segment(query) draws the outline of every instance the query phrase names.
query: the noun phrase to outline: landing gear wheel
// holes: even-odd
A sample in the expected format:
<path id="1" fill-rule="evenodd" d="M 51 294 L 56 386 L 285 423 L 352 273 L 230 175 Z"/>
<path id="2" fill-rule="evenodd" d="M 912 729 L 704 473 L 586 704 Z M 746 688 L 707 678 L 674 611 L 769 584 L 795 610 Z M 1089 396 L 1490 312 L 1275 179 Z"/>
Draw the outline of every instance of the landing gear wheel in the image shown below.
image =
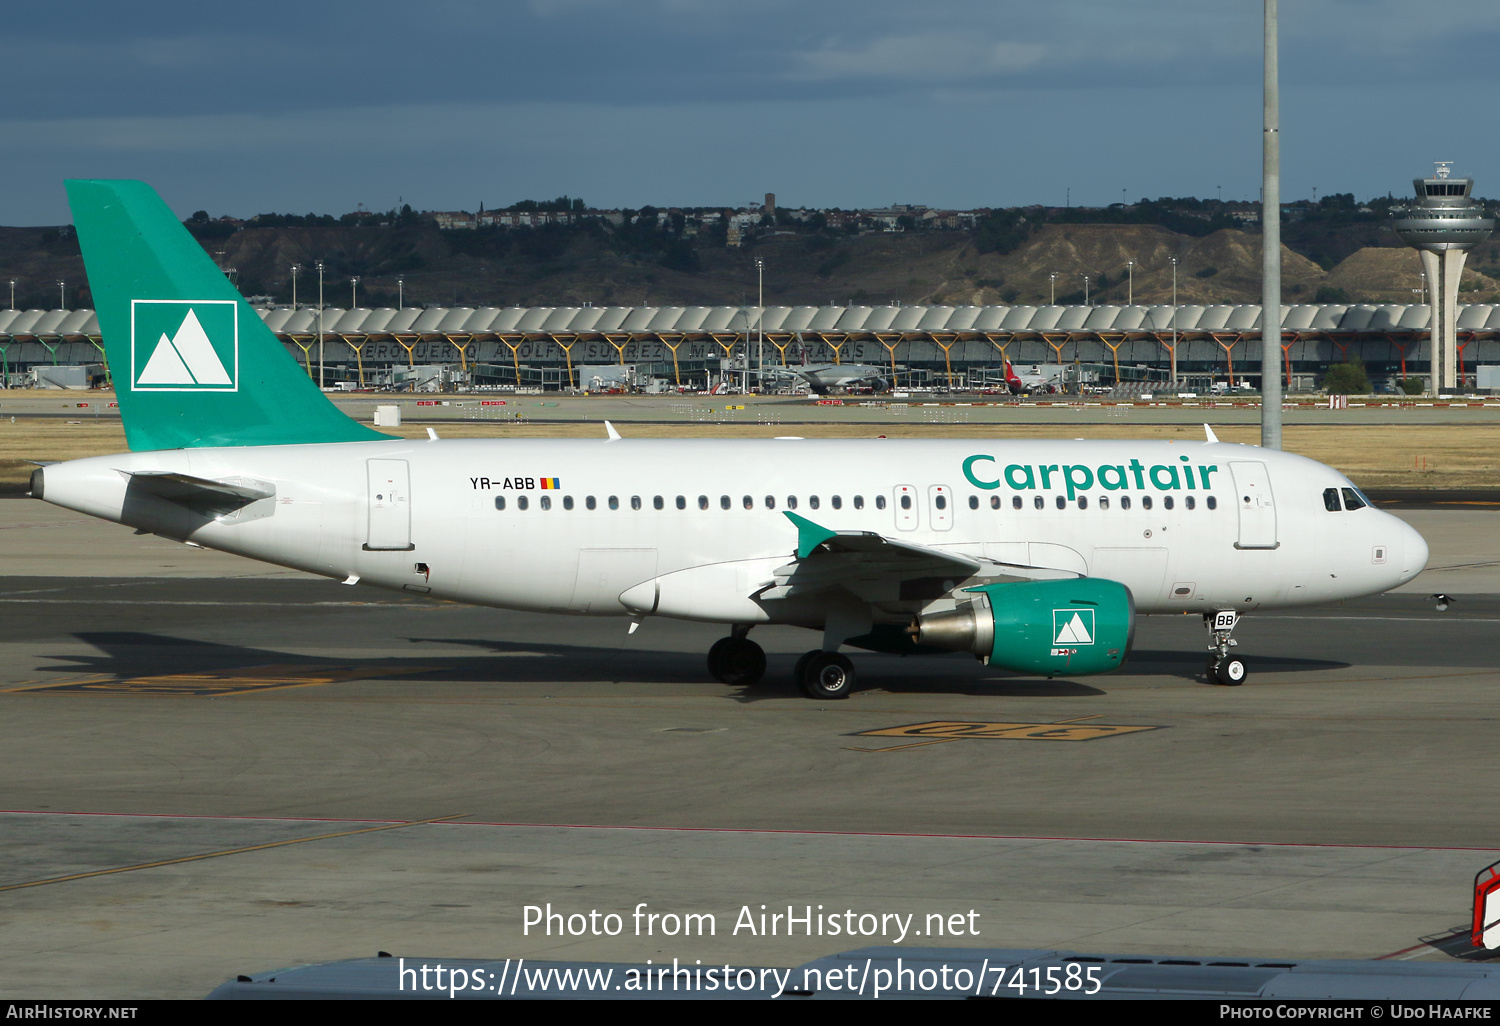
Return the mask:
<path id="1" fill-rule="evenodd" d="M 1218 683 L 1225 686 L 1237 686 L 1242 684 L 1247 674 L 1246 668 L 1242 660 L 1232 657 L 1221 661 L 1217 668 L 1216 675 Z"/>
<path id="2" fill-rule="evenodd" d="M 847 698 L 855 685 L 856 677 L 853 665 L 848 658 L 838 653 L 815 651 L 804 656 L 797 682 L 805 694 L 810 698 L 829 700 Z"/>
<path id="3" fill-rule="evenodd" d="M 731 686 L 752 686 L 760 680 L 766 668 L 766 658 L 763 650 L 758 644 L 742 637 L 727 637 L 719 640 L 710 648 L 707 659 L 709 672 L 718 682 Z"/>
<path id="4" fill-rule="evenodd" d="M 1217 657 L 1210 657 L 1207 661 L 1204 672 L 1204 678 L 1207 683 L 1212 684 L 1216 683 L 1219 664 Z"/>
<path id="5" fill-rule="evenodd" d="M 814 650 L 805 653 L 797 659 L 792 672 L 792 681 L 800 688 L 802 683 L 806 666 L 813 656 L 820 654 L 818 650 Z"/>

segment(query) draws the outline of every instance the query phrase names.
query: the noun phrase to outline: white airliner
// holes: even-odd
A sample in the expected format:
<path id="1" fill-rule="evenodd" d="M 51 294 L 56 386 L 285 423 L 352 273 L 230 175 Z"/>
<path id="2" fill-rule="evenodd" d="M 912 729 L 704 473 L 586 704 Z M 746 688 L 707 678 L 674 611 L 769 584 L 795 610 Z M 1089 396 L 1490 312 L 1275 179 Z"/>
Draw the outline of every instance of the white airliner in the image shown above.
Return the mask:
<path id="1" fill-rule="evenodd" d="M 709 650 L 709 672 L 725 684 L 754 685 L 766 669 L 764 653 L 747 635 L 758 624 L 790 624 L 821 631 L 823 641 L 796 666 L 796 682 L 813 698 L 844 698 L 856 682 L 844 645 L 891 652 L 965 651 L 1003 669 L 1051 677 L 1110 671 L 1125 662 L 1138 613 L 1200 613 L 1210 631 L 1209 680 L 1236 685 L 1246 674 L 1230 637 L 1240 613 L 1334 601 L 1383 591 L 1412 579 L 1426 565 L 1427 545 L 1406 523 L 1375 508 L 1339 472 L 1299 456 L 1239 444 L 1177 442 L 966 440 L 637 440 L 610 436 L 596 440 L 408 440 L 384 436 L 346 418 L 325 399 L 150 188 L 137 182 L 74 181 L 69 192 L 132 452 L 49 465 L 33 474 L 33 496 L 155 534 L 343 580 L 482 605 L 592 616 L 670 617 L 727 624 L 731 632 Z"/>

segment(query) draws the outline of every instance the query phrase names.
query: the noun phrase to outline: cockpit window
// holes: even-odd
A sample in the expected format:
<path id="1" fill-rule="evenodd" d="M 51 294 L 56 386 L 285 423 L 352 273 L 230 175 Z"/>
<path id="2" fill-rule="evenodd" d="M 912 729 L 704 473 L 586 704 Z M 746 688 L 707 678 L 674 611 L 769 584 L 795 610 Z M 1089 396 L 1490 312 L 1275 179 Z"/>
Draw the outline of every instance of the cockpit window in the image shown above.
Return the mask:
<path id="1" fill-rule="evenodd" d="M 1323 499 L 1326 510 L 1336 512 L 1341 511 L 1341 507 L 1339 499 L 1339 489 L 1331 487 L 1323 490 Z"/>
<path id="2" fill-rule="evenodd" d="M 1354 488 L 1346 487 L 1342 489 L 1345 508 L 1350 511 L 1365 507 L 1368 504 L 1361 494 Z"/>

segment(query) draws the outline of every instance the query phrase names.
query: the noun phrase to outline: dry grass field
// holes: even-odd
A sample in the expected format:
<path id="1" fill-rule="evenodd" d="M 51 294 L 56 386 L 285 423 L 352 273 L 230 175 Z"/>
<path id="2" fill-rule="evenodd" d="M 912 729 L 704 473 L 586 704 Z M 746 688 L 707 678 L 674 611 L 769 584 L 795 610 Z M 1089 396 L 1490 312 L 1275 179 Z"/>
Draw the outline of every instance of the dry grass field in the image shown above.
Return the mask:
<path id="1" fill-rule="evenodd" d="M 1461 426 L 1288 426 L 1283 430 L 1286 448 L 1342 470 L 1361 486 L 1373 489 L 1471 490 L 1500 488 L 1500 425 L 1478 424 Z M 800 433 L 810 437 L 871 437 L 881 434 L 894 438 L 1000 437 L 1011 438 L 1081 437 L 1093 439 L 1160 438 L 1195 441 L 1204 437 L 1198 425 L 1063 425 L 1007 426 L 997 429 L 972 424 L 784 425 L 685 423 L 624 425 L 626 435 L 638 437 L 746 438 Z M 124 433 L 117 419 L 67 421 L 55 418 L 18 416 L 0 421 L 0 494 L 22 493 L 33 467 L 27 460 L 58 461 L 125 451 Z M 600 423 L 550 424 L 475 422 L 437 425 L 445 438 L 598 437 L 602 431 Z M 1258 426 L 1246 425 L 1215 428 L 1223 442 L 1258 442 Z M 425 437 L 425 427 L 408 425 L 397 430 L 406 437 Z"/>

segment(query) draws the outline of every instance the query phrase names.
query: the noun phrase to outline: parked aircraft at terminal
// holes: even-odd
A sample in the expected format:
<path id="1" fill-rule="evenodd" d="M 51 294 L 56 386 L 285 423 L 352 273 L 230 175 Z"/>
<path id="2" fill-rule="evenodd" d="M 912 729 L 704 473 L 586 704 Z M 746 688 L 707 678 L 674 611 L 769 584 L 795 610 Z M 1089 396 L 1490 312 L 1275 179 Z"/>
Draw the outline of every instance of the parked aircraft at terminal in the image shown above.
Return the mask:
<path id="1" fill-rule="evenodd" d="M 70 181 L 68 190 L 132 452 L 47 465 L 32 476 L 35 497 L 144 531 L 344 580 L 476 604 L 584 615 L 663 616 L 727 624 L 731 632 L 709 651 L 709 671 L 725 684 L 752 685 L 764 674 L 765 654 L 747 635 L 757 624 L 792 624 L 822 632 L 822 644 L 799 661 L 795 677 L 810 697 L 843 698 L 856 679 L 843 645 L 893 652 L 965 651 L 1007 670 L 1050 677 L 1116 670 L 1128 657 L 1137 613 L 1201 613 L 1211 633 L 1209 680 L 1239 684 L 1245 664 L 1230 654 L 1234 624 L 1243 612 L 1327 602 L 1383 591 L 1412 579 L 1426 565 L 1427 545 L 1409 525 L 1373 507 L 1338 471 L 1295 455 L 1207 439 L 1204 443 L 972 440 L 632 440 L 613 432 L 600 440 L 407 440 L 382 434 L 346 418 L 319 391 L 152 190 L 138 181 Z"/>

